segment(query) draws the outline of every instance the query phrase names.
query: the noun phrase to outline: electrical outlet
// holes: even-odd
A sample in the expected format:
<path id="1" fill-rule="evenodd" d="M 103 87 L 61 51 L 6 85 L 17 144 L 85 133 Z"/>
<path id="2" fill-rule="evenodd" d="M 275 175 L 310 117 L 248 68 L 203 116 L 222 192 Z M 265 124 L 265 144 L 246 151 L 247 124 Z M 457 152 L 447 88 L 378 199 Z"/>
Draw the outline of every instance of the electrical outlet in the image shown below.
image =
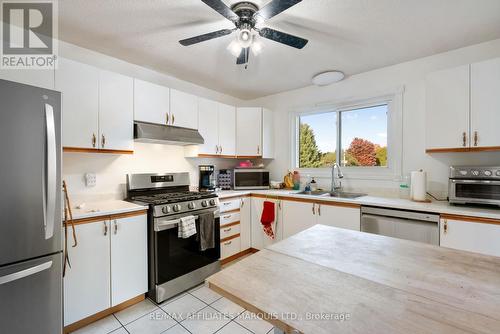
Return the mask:
<path id="1" fill-rule="evenodd" d="M 92 187 L 96 186 L 96 174 L 94 173 L 86 173 L 85 176 L 85 181 L 86 187 Z"/>

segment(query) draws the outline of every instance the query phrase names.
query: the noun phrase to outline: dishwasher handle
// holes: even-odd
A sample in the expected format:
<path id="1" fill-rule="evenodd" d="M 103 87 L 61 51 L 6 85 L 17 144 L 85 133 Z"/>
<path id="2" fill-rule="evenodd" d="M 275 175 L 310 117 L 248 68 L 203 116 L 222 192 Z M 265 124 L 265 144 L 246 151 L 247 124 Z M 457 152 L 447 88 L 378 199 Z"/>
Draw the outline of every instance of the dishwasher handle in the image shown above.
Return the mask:
<path id="1" fill-rule="evenodd" d="M 439 223 L 440 219 L 440 215 L 436 214 L 424 212 L 410 211 L 389 209 L 383 208 L 362 206 L 361 211 L 362 216 L 368 215 L 375 216 L 390 217 L 394 218 L 426 222 Z"/>

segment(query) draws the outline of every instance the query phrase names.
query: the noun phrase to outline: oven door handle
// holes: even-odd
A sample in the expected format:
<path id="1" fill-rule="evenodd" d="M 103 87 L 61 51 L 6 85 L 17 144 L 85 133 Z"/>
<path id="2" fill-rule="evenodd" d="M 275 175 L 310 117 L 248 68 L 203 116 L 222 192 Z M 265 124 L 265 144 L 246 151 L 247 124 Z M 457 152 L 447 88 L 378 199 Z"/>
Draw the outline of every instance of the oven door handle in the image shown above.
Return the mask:
<path id="1" fill-rule="evenodd" d="M 165 221 L 159 220 L 155 220 L 154 224 L 154 228 L 155 232 L 157 232 L 173 228 L 177 227 L 181 220 L 182 219 L 175 219 L 173 220 L 163 220 Z M 198 216 L 194 216 L 194 219 L 196 220 L 200 217 Z"/>
<path id="2" fill-rule="evenodd" d="M 496 185 L 500 185 L 500 181 L 496 180 L 477 180 L 459 179 L 451 179 L 451 182 L 454 184 L 484 184 L 489 185 L 487 184 Z"/>

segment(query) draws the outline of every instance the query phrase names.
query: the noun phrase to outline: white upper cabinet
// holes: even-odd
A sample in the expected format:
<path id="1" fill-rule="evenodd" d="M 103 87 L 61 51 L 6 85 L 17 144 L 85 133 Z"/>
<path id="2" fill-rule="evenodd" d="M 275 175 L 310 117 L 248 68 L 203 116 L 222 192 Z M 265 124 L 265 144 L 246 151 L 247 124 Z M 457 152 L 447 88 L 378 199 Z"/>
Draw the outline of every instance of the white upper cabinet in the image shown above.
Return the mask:
<path id="1" fill-rule="evenodd" d="M 236 155 L 236 107 L 228 105 L 219 103 L 218 106 L 218 123 L 219 145 L 219 154 L 232 156 Z"/>
<path id="2" fill-rule="evenodd" d="M 198 97 L 187 93 L 185 93 L 171 88 L 170 93 L 170 125 L 181 127 L 194 129 L 198 129 Z"/>
<path id="3" fill-rule="evenodd" d="M 22 70 L 12 69 L 10 70 L 0 69 L 0 79 L 11 81 L 34 86 L 49 89 L 54 89 L 54 70 Z"/>
<path id="4" fill-rule="evenodd" d="M 207 99 L 199 98 L 199 131 L 201 135 L 204 139 L 204 144 L 199 146 L 199 154 L 205 154 L 214 155 L 219 153 L 219 139 L 218 116 L 218 103 Z"/>
<path id="5" fill-rule="evenodd" d="M 426 88 L 426 145 L 427 149 L 467 148 L 470 142 L 469 131 L 469 65 L 465 65 L 456 68 L 448 69 L 432 73 L 427 77 Z"/>
<path id="6" fill-rule="evenodd" d="M 500 137 L 498 127 L 500 123 L 500 59 L 498 58 L 471 65 L 471 147 L 496 147 L 500 146 Z"/>
<path id="7" fill-rule="evenodd" d="M 266 159 L 270 159 L 274 158 L 274 119 L 272 111 L 264 108 L 262 112 L 262 157 Z"/>
<path id="8" fill-rule="evenodd" d="M 170 97 L 169 88 L 141 80 L 137 79 L 134 79 L 134 120 L 165 125 L 168 121 L 170 110 Z"/>
<path id="9" fill-rule="evenodd" d="M 111 220 L 111 304 L 114 306 L 138 296 L 148 291 L 147 242 L 147 219 L 146 215 L 121 218 L 122 219 Z"/>
<path id="10" fill-rule="evenodd" d="M 99 105 L 98 101 L 99 93 L 99 69 L 85 64 L 62 58 L 59 58 L 59 67 L 56 71 L 56 90 L 61 91 L 62 95 L 63 125 L 63 146 L 67 147 L 90 148 L 97 148 L 98 125 L 99 119 Z"/>
<path id="11" fill-rule="evenodd" d="M 103 149 L 120 150 L 133 150 L 133 79 L 120 74 L 107 71 L 100 71 L 99 94 L 99 148 Z"/>
<path id="12" fill-rule="evenodd" d="M 237 108 L 236 124 L 236 132 L 237 136 L 236 145 L 236 155 L 241 156 L 262 156 L 262 108 Z"/>

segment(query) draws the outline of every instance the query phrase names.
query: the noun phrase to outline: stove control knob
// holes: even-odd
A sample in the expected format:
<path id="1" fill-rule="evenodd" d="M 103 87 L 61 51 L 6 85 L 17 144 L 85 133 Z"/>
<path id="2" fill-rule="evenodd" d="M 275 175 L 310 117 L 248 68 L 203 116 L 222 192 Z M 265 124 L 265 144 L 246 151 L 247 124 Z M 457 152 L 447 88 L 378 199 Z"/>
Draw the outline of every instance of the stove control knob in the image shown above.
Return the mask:
<path id="1" fill-rule="evenodd" d="M 485 176 L 490 177 L 488 176 L 492 176 L 492 172 L 488 170 L 486 170 L 483 172 Z"/>
<path id="2" fill-rule="evenodd" d="M 174 205 L 173 208 L 174 212 L 179 212 L 181 210 L 181 206 L 178 204 Z"/>
<path id="3" fill-rule="evenodd" d="M 496 173 L 497 174 L 495 175 L 500 177 L 500 171 L 499 169 Z"/>
<path id="4" fill-rule="evenodd" d="M 191 209 L 195 209 L 196 207 L 195 203 L 194 202 L 190 202 L 188 205 L 188 208 Z"/>
<path id="5" fill-rule="evenodd" d="M 201 203 L 202 207 L 207 207 L 208 206 L 208 202 L 205 200 L 204 199 Z M 500 172 L 500 171 L 498 172 L 499 174 Z"/>
<path id="6" fill-rule="evenodd" d="M 162 208 L 162 212 L 165 214 L 167 214 L 171 212 L 171 210 L 170 206 L 165 206 Z"/>
<path id="7" fill-rule="evenodd" d="M 211 203 L 209 204 L 213 206 L 216 205 L 216 201 L 213 199 L 211 199 L 209 203 Z"/>
<path id="8" fill-rule="evenodd" d="M 480 172 L 477 170 L 473 170 L 472 173 L 472 175 L 477 176 L 479 176 Z"/>

